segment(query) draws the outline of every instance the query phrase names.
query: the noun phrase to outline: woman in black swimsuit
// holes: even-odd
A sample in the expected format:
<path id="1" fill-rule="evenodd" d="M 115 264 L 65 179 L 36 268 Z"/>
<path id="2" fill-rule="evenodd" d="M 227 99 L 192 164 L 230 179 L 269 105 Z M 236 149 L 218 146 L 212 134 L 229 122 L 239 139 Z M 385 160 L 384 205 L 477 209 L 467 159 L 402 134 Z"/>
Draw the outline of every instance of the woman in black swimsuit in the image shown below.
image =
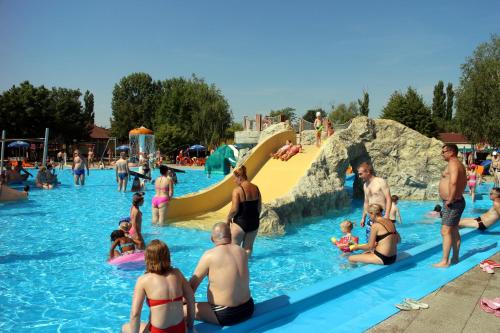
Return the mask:
<path id="1" fill-rule="evenodd" d="M 260 218 L 261 206 L 262 205 L 260 192 L 257 186 L 248 181 L 245 166 L 241 166 L 233 171 L 235 182 L 238 186 L 233 190 L 232 197 L 232 206 L 227 218 L 227 223 L 230 224 L 232 241 L 233 244 L 241 245 L 250 257 L 252 251 L 254 242 L 258 231 Z"/>
<path id="2" fill-rule="evenodd" d="M 373 224 L 372 225 L 368 244 L 356 245 L 354 246 L 353 250 L 365 250 L 370 251 L 365 253 L 356 255 L 352 255 L 348 258 L 350 262 L 357 262 L 388 265 L 392 264 L 396 261 L 397 251 L 397 243 L 400 242 L 400 236 L 396 230 L 395 225 L 392 221 L 381 216 L 382 208 L 379 204 L 372 204 L 368 206 L 368 213 Z"/>

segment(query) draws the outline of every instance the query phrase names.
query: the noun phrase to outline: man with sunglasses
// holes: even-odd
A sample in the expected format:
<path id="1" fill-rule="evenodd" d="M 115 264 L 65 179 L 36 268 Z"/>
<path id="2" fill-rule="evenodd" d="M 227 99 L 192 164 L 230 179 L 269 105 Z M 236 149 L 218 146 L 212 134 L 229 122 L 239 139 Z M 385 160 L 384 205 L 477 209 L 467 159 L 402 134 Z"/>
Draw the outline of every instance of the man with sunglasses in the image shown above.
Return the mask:
<path id="1" fill-rule="evenodd" d="M 468 227 L 469 228 L 476 228 L 483 231 L 490 227 L 500 220 L 500 187 L 496 187 L 491 190 L 489 195 L 491 200 L 493 201 L 493 206 L 486 212 L 476 218 L 466 218 L 461 220 L 459 224 L 460 228 Z"/>
<path id="2" fill-rule="evenodd" d="M 454 144 L 447 144 L 442 147 L 441 154 L 444 160 L 448 163 L 442 175 L 439 185 L 439 194 L 443 201 L 441 234 L 443 239 L 443 253 L 441 261 L 433 265 L 436 267 L 447 267 L 451 264 L 459 263 L 459 250 L 461 238 L 459 233 L 458 226 L 461 216 L 465 208 L 465 202 L 463 195 L 466 185 L 467 180 L 465 167 L 457 157 L 458 153 L 458 147 Z M 450 260 L 449 256 L 452 248 L 453 254 Z"/>

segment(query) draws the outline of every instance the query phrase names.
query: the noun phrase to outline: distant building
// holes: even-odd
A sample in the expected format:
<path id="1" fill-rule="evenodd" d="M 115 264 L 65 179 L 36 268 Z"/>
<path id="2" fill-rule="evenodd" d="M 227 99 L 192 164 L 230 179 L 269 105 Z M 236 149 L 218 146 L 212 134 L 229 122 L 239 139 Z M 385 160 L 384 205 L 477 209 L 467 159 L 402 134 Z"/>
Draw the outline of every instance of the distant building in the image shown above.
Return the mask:
<path id="1" fill-rule="evenodd" d="M 473 145 L 463 134 L 459 133 L 448 132 L 448 133 L 444 132 L 446 133 L 439 133 L 438 137 L 443 143 L 450 144 L 456 144 L 460 150 L 460 151 L 464 151 L 464 149 L 468 151 L 472 150 L 473 146 Z"/>

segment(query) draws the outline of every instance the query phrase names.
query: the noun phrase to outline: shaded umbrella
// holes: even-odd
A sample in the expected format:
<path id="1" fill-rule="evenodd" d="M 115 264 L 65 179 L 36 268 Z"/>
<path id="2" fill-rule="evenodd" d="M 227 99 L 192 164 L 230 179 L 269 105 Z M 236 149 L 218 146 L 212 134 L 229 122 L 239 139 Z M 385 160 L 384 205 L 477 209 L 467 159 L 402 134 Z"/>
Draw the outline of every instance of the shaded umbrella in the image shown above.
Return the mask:
<path id="1" fill-rule="evenodd" d="M 29 143 L 28 143 L 24 141 L 15 141 L 8 144 L 9 149 L 10 148 L 18 148 L 18 152 L 19 152 L 18 158 L 20 158 L 21 154 L 21 148 L 25 148 L 29 147 Z"/>
<path id="2" fill-rule="evenodd" d="M 119 146 L 115 149 L 118 150 L 128 150 L 130 149 L 128 145 L 122 145 L 120 146 Z"/>
<path id="3" fill-rule="evenodd" d="M 13 141 L 15 142 L 11 142 L 8 146 L 10 148 L 25 148 L 29 147 L 29 143 L 22 141 Z"/>
<path id="4" fill-rule="evenodd" d="M 207 148 L 201 145 L 197 144 L 190 146 L 189 149 L 191 151 L 196 151 L 196 156 L 198 156 L 198 153 L 201 151 L 206 151 Z"/>

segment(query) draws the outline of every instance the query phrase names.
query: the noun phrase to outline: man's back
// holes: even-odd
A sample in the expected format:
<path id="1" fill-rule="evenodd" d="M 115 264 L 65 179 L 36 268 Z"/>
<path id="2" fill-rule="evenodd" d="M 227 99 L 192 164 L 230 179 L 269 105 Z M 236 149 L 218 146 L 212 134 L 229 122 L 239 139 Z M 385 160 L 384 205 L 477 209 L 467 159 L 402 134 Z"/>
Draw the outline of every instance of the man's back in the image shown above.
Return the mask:
<path id="1" fill-rule="evenodd" d="M 248 258 L 243 248 L 233 244 L 220 245 L 206 252 L 204 256 L 208 262 L 209 280 L 208 301 L 213 304 L 228 306 L 236 306 L 246 302 L 250 298 L 249 283 Z"/>

